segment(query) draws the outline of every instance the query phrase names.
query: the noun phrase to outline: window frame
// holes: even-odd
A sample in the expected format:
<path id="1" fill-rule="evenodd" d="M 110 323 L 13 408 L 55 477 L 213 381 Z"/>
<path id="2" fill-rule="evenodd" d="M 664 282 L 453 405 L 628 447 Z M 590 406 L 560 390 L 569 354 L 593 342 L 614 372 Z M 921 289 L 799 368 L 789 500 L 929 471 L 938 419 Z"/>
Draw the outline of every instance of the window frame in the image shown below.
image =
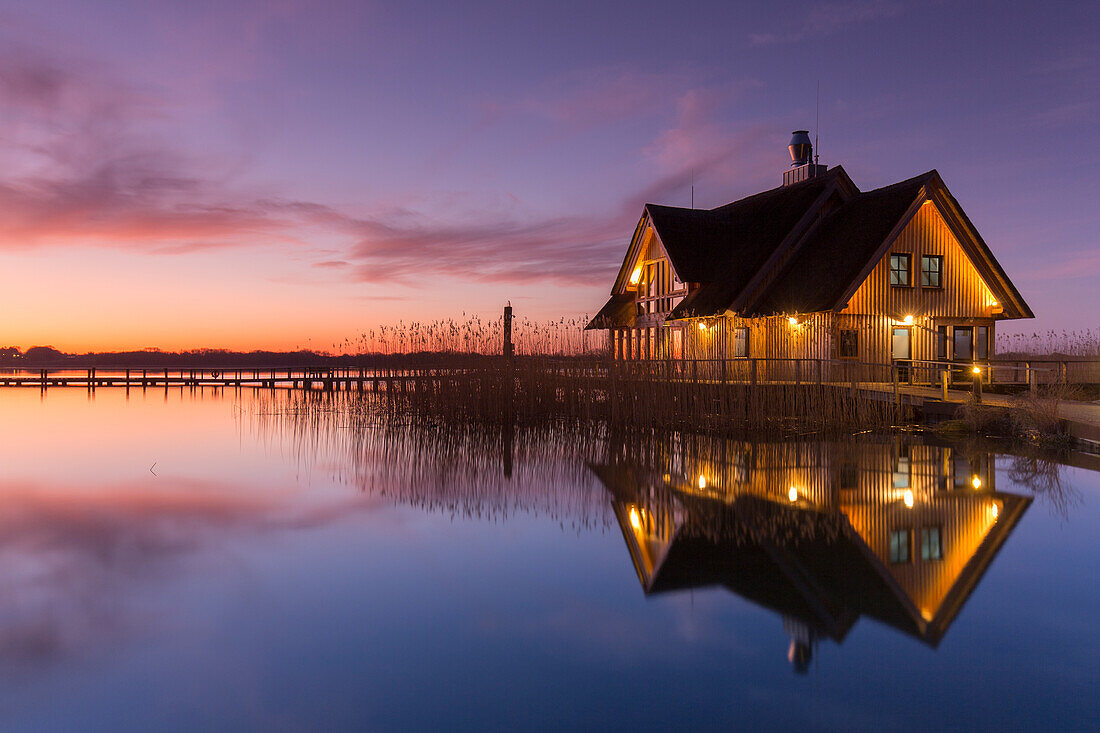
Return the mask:
<path id="1" fill-rule="evenodd" d="M 944 257 L 941 255 L 922 255 L 920 259 L 921 268 L 920 273 L 920 285 L 922 289 L 942 290 L 944 287 L 944 269 L 943 271 Z M 925 269 L 925 262 L 934 260 L 937 262 L 937 268 L 935 272 L 938 281 L 935 285 L 925 283 L 926 275 L 932 272 Z"/>
<path id="2" fill-rule="evenodd" d="M 964 361 L 968 362 L 973 360 L 975 352 L 974 335 L 974 330 L 973 326 L 965 325 L 953 326 L 952 333 L 952 356 L 954 361 Z M 965 333 L 969 333 L 969 353 L 964 355 L 959 355 L 959 343 L 958 339 Z"/>
<path id="3" fill-rule="evenodd" d="M 908 326 L 892 326 L 890 332 L 890 352 L 891 360 L 896 361 L 908 361 L 912 359 L 912 351 L 913 347 L 912 338 L 912 327 Z M 906 332 L 906 356 L 894 356 L 895 346 L 894 339 L 898 333 L 903 331 Z"/>
<path id="4" fill-rule="evenodd" d="M 984 325 L 977 325 L 973 338 L 972 349 L 975 359 L 980 360 L 986 360 L 990 358 L 989 349 L 989 327 Z"/>
<path id="5" fill-rule="evenodd" d="M 860 359 L 859 338 L 859 329 L 852 329 L 842 328 L 838 330 L 837 353 L 839 359 Z M 851 334 L 853 339 L 854 350 L 851 354 L 846 353 L 844 348 L 845 342 L 845 334 Z"/>
<path id="6" fill-rule="evenodd" d="M 889 283 L 892 288 L 912 288 L 912 257 L 911 253 L 896 252 L 890 252 L 888 261 L 889 267 Z M 904 272 L 905 278 L 905 283 L 894 282 L 896 274 Z M 904 269 L 895 267 L 895 258 L 899 260 L 903 258 L 905 263 Z"/>
<path id="7" fill-rule="evenodd" d="M 750 332 L 748 326 L 740 326 L 732 329 L 732 358 L 741 359 L 745 359 L 750 358 Z M 738 346 L 743 343 L 744 348 L 742 353 L 738 353 Z M 744 339 L 739 338 L 743 333 Z"/>
<path id="8" fill-rule="evenodd" d="M 922 562 L 938 562 L 944 559 L 943 531 L 940 525 L 921 527 L 919 532 L 920 552 L 920 557 Z M 935 546 L 934 549 L 930 541 L 933 536 L 935 537 Z"/>
<path id="9" fill-rule="evenodd" d="M 912 531 L 908 528 L 891 529 L 888 536 L 888 559 L 890 564 L 897 565 L 908 564 L 912 562 L 913 555 L 912 548 Z M 903 546 L 900 542 L 895 544 L 895 538 L 904 537 L 905 541 Z M 902 556 L 900 551 L 895 551 L 904 548 L 904 556 Z"/>

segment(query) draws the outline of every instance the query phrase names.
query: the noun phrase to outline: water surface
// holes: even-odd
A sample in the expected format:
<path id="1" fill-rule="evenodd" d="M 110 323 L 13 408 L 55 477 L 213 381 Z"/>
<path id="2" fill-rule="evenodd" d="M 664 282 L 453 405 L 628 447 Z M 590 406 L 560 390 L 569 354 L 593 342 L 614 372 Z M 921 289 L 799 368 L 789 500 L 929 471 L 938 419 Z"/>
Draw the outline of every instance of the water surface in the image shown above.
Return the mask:
<path id="1" fill-rule="evenodd" d="M 0 727 L 6 730 L 593 729 L 1013 729 L 1035 727 L 1088 730 L 1100 715 L 1092 684 L 1100 677 L 1096 626 L 1100 473 L 913 438 L 859 436 L 856 440 L 765 442 L 548 430 L 509 432 L 395 424 L 321 400 L 289 411 L 285 393 L 241 391 L 0 390 L 0 553 Z"/>

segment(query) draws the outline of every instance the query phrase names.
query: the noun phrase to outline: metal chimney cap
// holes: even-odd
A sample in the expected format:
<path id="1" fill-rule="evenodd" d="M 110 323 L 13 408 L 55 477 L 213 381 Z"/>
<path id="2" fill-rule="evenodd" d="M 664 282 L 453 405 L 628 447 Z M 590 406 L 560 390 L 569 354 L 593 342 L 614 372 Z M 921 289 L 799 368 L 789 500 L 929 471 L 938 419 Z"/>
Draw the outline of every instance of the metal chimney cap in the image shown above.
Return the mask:
<path id="1" fill-rule="evenodd" d="M 797 130 L 792 132 L 792 136 L 788 147 L 792 161 L 792 168 L 810 163 L 812 159 L 812 144 L 808 134 L 808 130 Z"/>

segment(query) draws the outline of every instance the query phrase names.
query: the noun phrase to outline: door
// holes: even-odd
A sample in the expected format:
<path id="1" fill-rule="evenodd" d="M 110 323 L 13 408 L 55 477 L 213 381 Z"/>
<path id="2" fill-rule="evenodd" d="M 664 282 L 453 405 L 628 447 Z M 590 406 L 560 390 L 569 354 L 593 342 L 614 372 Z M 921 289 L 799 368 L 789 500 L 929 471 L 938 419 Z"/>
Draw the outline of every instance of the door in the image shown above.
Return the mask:
<path id="1" fill-rule="evenodd" d="M 907 327 L 893 327 L 891 338 L 891 356 L 898 368 L 898 381 L 909 381 L 909 362 L 911 358 L 911 330 Z"/>
<path id="2" fill-rule="evenodd" d="M 973 357 L 973 331 L 971 327 L 956 326 L 954 329 L 954 359 L 959 360 L 971 361 Z"/>

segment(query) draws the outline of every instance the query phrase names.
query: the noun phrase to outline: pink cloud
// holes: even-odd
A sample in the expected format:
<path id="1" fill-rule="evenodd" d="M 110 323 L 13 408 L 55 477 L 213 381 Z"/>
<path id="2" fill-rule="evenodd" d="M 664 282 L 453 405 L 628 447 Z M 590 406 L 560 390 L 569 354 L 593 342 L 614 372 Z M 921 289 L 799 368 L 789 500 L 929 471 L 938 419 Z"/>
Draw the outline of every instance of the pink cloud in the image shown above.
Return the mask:
<path id="1" fill-rule="evenodd" d="M 515 199 L 496 209 L 454 199 L 444 209 L 459 212 L 442 218 L 409 208 L 344 211 L 319 202 L 253 196 L 232 186 L 233 176 L 219 172 L 219 164 L 178 150 L 144 124 L 163 115 L 170 106 L 155 95 L 113 80 L 105 71 L 29 52 L 0 55 L 0 89 L 13 99 L 6 116 L 0 116 L 0 135 L 15 141 L 9 153 L 16 163 L 0 181 L 0 249 L 45 246 L 114 246 L 158 254 L 182 255 L 221 248 L 289 243 L 304 247 L 317 238 L 344 240 L 314 251 L 312 269 L 356 282 L 416 284 L 424 274 L 486 282 L 559 282 L 582 286 L 607 283 L 646 200 L 673 203 L 693 171 L 713 185 L 755 186 L 755 155 L 769 147 L 760 144 L 764 127 L 738 131 L 723 122 L 725 110 L 751 82 L 673 92 L 682 83 L 675 76 L 618 70 L 598 71 L 559 80 L 525 98 L 501 107 L 501 114 L 534 114 L 568 127 L 605 124 L 675 102 L 674 121 L 642 154 L 653 163 L 651 186 L 625 195 L 604 213 L 555 216 L 535 216 Z M 439 210 L 441 195 L 427 198 Z"/>

